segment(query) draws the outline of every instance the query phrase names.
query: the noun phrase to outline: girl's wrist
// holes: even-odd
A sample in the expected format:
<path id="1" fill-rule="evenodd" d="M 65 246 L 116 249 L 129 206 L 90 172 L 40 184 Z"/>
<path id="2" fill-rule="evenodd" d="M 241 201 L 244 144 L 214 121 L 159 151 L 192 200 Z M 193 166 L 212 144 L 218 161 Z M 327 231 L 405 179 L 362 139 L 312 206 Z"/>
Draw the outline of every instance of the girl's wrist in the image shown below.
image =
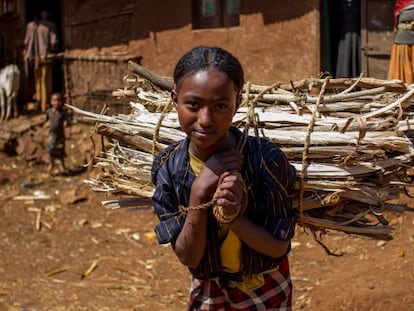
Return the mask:
<path id="1" fill-rule="evenodd" d="M 194 182 L 191 189 L 190 199 L 190 203 L 193 204 L 199 204 L 207 202 L 210 200 L 212 195 L 202 187 L 199 186 Z"/>

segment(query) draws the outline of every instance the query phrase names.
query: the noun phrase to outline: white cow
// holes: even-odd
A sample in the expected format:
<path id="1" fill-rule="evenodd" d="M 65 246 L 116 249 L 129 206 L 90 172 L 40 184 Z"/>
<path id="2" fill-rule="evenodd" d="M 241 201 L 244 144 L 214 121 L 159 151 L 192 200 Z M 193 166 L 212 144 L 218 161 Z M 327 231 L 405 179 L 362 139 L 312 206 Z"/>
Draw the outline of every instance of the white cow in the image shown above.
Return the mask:
<path id="1" fill-rule="evenodd" d="M 10 118 L 11 111 L 13 110 L 13 116 L 17 117 L 18 112 L 17 107 L 17 96 L 20 85 L 20 71 L 17 65 L 11 64 L 6 66 L 0 70 L 0 120 L 4 120 Z"/>

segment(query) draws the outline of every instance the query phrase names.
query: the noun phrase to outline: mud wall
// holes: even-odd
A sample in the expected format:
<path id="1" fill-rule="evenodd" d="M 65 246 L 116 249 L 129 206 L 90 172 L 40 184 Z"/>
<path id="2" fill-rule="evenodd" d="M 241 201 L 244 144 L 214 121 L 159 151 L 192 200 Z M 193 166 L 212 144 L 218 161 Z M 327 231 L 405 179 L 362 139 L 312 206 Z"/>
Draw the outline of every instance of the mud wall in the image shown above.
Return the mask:
<path id="1" fill-rule="evenodd" d="M 85 93 L 92 96 L 94 91 L 103 94 L 122 86 L 122 76 L 127 73 L 125 58 L 131 57 L 139 60 L 142 65 L 162 75 L 171 76 L 176 61 L 185 52 L 195 45 L 216 45 L 226 48 L 236 55 L 244 66 L 247 80 L 259 84 L 269 84 L 280 81 L 285 82 L 319 74 L 320 67 L 320 41 L 319 0 L 310 0 L 303 3 L 278 0 L 249 1 L 240 0 L 240 25 L 236 27 L 199 30 L 192 30 L 192 2 L 181 0 L 174 1 L 158 0 L 148 1 L 140 0 L 136 1 L 124 0 L 113 1 L 107 0 L 63 0 L 62 5 L 63 34 L 65 54 L 74 58 L 65 62 L 71 80 L 65 84 L 69 87 L 74 103 L 83 106 L 80 100 Z M 99 60 L 76 60 L 76 57 L 101 56 L 109 55 L 122 60 L 118 62 Z"/>

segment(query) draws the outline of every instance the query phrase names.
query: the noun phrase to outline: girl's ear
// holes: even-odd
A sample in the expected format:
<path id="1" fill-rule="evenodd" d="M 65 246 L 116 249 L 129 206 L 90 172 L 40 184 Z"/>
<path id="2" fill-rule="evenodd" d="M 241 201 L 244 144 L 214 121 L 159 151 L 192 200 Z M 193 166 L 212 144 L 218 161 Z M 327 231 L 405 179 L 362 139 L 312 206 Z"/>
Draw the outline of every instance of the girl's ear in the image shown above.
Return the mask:
<path id="1" fill-rule="evenodd" d="M 174 106 L 178 106 L 177 105 L 178 98 L 176 90 L 172 90 L 171 93 L 171 98 Z"/>

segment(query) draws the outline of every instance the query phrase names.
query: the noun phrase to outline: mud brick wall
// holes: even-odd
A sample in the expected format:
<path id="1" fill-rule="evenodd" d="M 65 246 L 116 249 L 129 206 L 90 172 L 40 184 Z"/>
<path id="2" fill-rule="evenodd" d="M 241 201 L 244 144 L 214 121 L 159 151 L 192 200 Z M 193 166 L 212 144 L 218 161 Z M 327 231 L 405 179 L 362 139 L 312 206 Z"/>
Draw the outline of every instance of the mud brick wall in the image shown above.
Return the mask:
<path id="1" fill-rule="evenodd" d="M 129 57 L 139 57 L 142 65 L 162 75 L 171 76 L 176 61 L 185 52 L 195 45 L 216 45 L 226 48 L 238 57 L 244 66 L 247 80 L 257 84 L 271 84 L 279 81 L 286 82 L 317 75 L 320 69 L 320 29 L 319 0 L 310 0 L 303 3 L 278 0 L 249 1 L 240 0 L 240 25 L 236 27 L 196 30 L 192 30 L 192 2 L 183 0 L 171 1 L 155 0 L 151 1 L 109 0 L 67 0 L 62 2 L 62 15 L 65 54 L 84 57 L 98 55 L 109 55 L 122 58 Z M 82 95 L 97 91 L 105 91 L 114 90 L 123 86 L 122 78 L 127 72 L 126 62 L 100 61 L 84 61 L 69 60 L 67 66 L 67 71 L 70 75 L 70 91 L 74 104 L 82 106 Z"/>

